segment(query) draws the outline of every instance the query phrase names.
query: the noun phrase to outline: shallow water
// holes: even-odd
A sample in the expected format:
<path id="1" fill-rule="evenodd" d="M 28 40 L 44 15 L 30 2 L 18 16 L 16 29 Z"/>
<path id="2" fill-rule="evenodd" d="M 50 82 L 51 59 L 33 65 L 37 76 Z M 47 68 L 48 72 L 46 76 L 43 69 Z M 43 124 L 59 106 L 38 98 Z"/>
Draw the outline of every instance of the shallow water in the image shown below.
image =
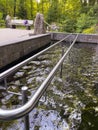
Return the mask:
<path id="1" fill-rule="evenodd" d="M 37 105 L 33 111 L 29 114 L 30 116 L 30 130 L 97 130 L 98 128 L 97 122 L 98 120 L 98 45 L 86 44 L 82 43 L 84 44 L 76 44 L 73 48 L 68 56 L 64 62 L 63 65 L 62 77 L 60 79 L 60 70 L 59 70 L 45 93 L 42 97 Z M 28 65 L 23 67 L 11 77 L 11 81 L 8 83 L 9 89 L 10 91 L 19 92 L 21 91 L 21 87 L 24 86 L 28 86 L 29 90 L 28 95 L 29 98 L 31 98 L 37 89 L 45 79 L 57 62 L 60 59 L 62 51 L 62 45 L 58 45 L 51 50 L 35 59 L 35 60 L 28 63 Z M 4 94 L 5 98 L 2 98 L 1 103 L 1 107 L 4 108 L 15 108 L 20 106 L 22 101 L 21 96 L 14 95 L 10 94 Z M 22 130 L 24 129 L 23 119 L 20 119 L 12 123 L 8 122 L 7 121 L 5 126 L 1 121 L 0 126 L 1 124 L 1 130 L 13 130 L 17 129 Z M 68 44 L 67 47 L 64 43 L 64 52 L 68 48 Z"/>

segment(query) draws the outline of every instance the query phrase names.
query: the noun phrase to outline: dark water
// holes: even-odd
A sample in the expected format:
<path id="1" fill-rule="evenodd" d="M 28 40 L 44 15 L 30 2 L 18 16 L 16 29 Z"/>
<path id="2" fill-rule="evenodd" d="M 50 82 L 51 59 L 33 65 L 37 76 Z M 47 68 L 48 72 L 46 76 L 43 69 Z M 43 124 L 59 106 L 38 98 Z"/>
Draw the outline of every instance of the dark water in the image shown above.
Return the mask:
<path id="1" fill-rule="evenodd" d="M 62 77 L 60 79 L 60 70 L 59 70 L 45 93 L 42 97 L 39 102 L 34 109 L 30 114 L 30 130 L 97 130 L 98 128 L 98 73 L 98 44 L 86 44 L 82 43 L 84 44 L 76 44 L 64 62 L 63 65 Z M 9 91 L 17 92 L 21 92 L 21 87 L 24 86 L 28 86 L 29 89 L 28 96 L 30 99 L 36 91 L 36 90 L 41 84 L 45 79 L 57 62 L 60 59 L 62 51 L 62 46 L 60 45 L 55 47 L 51 50 L 35 59 L 35 60 L 30 62 L 27 66 L 25 66 L 21 69 L 12 77 L 11 76 L 11 81 L 8 83 L 9 87 Z M 2 93 L 5 97 L 1 96 L 1 107 L 4 108 L 15 108 L 21 106 L 22 102 L 21 96 L 10 94 Z M 8 122 L 4 123 L 0 122 L 1 129 L 0 130 L 23 130 L 24 128 L 23 119 L 19 119 L 12 122 Z M 65 52 L 68 47 L 69 46 L 64 45 L 64 50 Z"/>

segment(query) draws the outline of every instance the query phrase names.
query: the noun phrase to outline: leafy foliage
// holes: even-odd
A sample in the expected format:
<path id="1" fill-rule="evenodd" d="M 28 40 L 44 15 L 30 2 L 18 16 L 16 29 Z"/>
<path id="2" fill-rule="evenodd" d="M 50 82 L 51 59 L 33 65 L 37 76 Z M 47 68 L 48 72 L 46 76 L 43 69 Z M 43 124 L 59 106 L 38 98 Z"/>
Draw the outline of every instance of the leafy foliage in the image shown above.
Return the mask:
<path id="1" fill-rule="evenodd" d="M 78 32 L 80 33 L 87 29 L 90 29 L 97 24 L 98 18 L 98 0 L 89 0 L 87 4 L 87 0 L 84 0 L 84 3 L 83 0 L 38 0 L 40 1 L 36 0 L 0 0 L 0 13 L 2 13 L 2 19 L 6 19 L 5 18 L 8 13 L 11 17 L 17 17 L 23 19 L 33 19 L 33 21 L 35 17 L 37 12 L 43 13 L 46 21 L 50 24 L 52 23 L 56 23 L 58 25 L 62 26 L 62 29 L 59 31 L 72 32 Z"/>
<path id="2" fill-rule="evenodd" d="M 27 14 L 26 5 L 24 0 L 20 0 L 19 6 L 20 5 L 18 9 L 18 13 L 17 14 L 19 17 L 20 18 L 24 19 L 27 18 Z"/>
<path id="3" fill-rule="evenodd" d="M 57 22 L 59 17 L 59 12 L 58 5 L 59 1 L 57 0 L 53 0 L 52 5 L 51 3 L 47 13 L 47 20 L 49 23 L 53 22 Z"/>
<path id="4" fill-rule="evenodd" d="M 75 1 L 71 0 L 67 0 L 65 6 L 65 10 L 67 17 L 69 17 L 71 19 L 76 19 L 79 14 L 81 7 L 80 0 L 73 0 Z"/>
<path id="5" fill-rule="evenodd" d="M 91 34 L 95 32 L 95 27 L 90 27 L 90 28 L 83 30 L 83 33 L 87 34 Z"/>
<path id="6" fill-rule="evenodd" d="M 84 14 L 81 14 L 77 21 L 77 32 L 81 33 L 84 29 L 89 28 L 95 23 L 95 21 L 92 16 L 91 18 L 89 15 L 82 13 Z"/>

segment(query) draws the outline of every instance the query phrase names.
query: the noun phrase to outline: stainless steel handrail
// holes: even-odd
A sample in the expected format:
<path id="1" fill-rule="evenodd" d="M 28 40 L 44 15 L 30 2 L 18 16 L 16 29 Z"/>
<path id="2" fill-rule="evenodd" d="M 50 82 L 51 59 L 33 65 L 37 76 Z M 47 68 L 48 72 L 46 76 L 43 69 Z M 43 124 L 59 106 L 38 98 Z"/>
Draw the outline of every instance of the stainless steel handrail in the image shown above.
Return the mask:
<path id="1" fill-rule="evenodd" d="M 70 34 L 61 40 L 52 45 L 38 53 L 25 60 L 18 64 L 5 71 L 0 74 L 0 81 L 1 81 L 5 78 L 6 78 L 11 74 L 16 71 L 20 68 L 27 64 L 29 62 L 37 57 L 48 50 L 60 43 L 66 39 L 71 35 L 73 34 Z"/>
<path id="2" fill-rule="evenodd" d="M 26 104 L 19 108 L 11 110 L 6 110 L 0 109 L 0 120 L 10 120 L 17 119 L 24 116 L 30 112 L 35 106 L 36 104 L 39 100 L 41 96 L 42 96 L 44 92 L 47 88 L 51 82 L 54 76 L 58 69 L 61 65 L 68 54 L 75 43 L 78 36 L 78 33 L 77 35 L 72 43 L 61 59 L 59 61 L 50 73 L 46 79 L 38 89 L 34 95 Z"/>

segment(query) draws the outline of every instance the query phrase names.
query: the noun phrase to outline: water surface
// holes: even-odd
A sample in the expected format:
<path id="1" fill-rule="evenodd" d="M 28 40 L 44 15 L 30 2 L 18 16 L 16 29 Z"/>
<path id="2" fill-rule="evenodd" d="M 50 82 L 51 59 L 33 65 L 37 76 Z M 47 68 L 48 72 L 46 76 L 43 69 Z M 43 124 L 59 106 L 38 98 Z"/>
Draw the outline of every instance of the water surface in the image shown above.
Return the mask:
<path id="1" fill-rule="evenodd" d="M 63 64 L 62 77 L 60 74 L 60 68 L 58 71 L 47 90 L 40 100 L 39 102 L 34 109 L 30 114 L 30 130 L 97 130 L 98 128 L 98 122 L 97 124 L 98 118 L 98 45 L 96 44 L 87 44 L 81 43 L 83 44 L 76 44 L 73 48 L 68 56 L 65 60 Z M 9 87 L 8 91 L 21 92 L 21 87 L 24 86 L 28 86 L 29 90 L 28 93 L 28 97 L 31 98 L 38 88 L 46 78 L 49 73 L 51 72 L 52 68 L 56 65 L 57 61 L 61 58 L 62 49 L 62 45 L 59 45 L 48 51 L 34 60 L 28 63 L 29 64 L 23 67 L 11 77 L 11 81 L 8 82 Z M 4 94 L 5 98 L 2 98 L 1 103 L 1 107 L 4 108 L 15 108 L 21 106 L 22 102 L 21 96 L 19 96 L 11 94 Z M 4 123 L 0 122 L 1 128 L 1 130 L 13 130 L 17 129 L 22 130 L 24 129 L 23 119 L 19 119 L 19 120 L 11 122 L 7 122 L 5 126 Z M 68 45 L 64 44 L 63 48 L 64 48 L 65 53 L 67 51 Z"/>

